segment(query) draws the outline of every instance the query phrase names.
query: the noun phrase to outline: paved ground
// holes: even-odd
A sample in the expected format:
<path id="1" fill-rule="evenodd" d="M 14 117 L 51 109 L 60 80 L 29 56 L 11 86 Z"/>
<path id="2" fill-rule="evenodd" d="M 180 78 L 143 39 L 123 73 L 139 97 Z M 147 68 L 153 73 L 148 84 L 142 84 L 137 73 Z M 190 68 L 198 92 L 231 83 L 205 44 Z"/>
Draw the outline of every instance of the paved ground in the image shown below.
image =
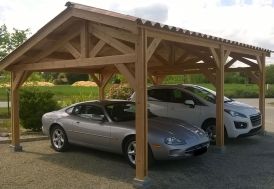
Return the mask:
<path id="1" fill-rule="evenodd" d="M 270 102 L 274 102 L 274 99 L 272 98 L 267 98 L 266 101 L 266 121 L 265 119 L 266 123 L 266 131 L 273 132 L 274 134 L 274 106 L 269 104 Z M 258 107 L 259 107 L 259 100 L 257 99 L 234 99 L 241 102 L 246 103 L 253 106 Z"/>
<path id="2" fill-rule="evenodd" d="M 11 152 L 7 144 L 0 144 L 0 188 L 26 188 L 30 189 L 35 188 L 82 188 L 113 189 L 132 188 L 132 181 L 134 177 L 134 171 L 126 162 L 122 156 L 102 152 L 80 147 L 72 147 L 67 153 L 56 153 L 50 146 L 49 141 L 23 142 L 24 151 L 20 153 Z M 201 189 L 208 188 L 212 189 L 235 188 L 256 188 L 265 189 L 274 188 L 274 138 L 269 136 L 257 136 L 238 140 L 231 140 L 227 142 L 225 154 L 216 153 L 211 147 L 209 152 L 201 156 L 186 159 L 178 161 L 161 162 L 155 165 L 149 172 L 149 176 L 152 180 L 154 184 L 153 188 L 162 189 L 176 189 L 185 188 L 190 189 L 194 188 Z"/>

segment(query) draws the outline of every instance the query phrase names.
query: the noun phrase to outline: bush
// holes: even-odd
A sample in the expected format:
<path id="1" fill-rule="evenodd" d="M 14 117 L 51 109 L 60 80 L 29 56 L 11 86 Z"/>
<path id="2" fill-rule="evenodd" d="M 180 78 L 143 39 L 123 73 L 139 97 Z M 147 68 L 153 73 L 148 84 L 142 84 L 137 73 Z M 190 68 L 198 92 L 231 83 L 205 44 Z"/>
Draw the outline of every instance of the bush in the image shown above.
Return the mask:
<path id="1" fill-rule="evenodd" d="M 127 99 L 133 94 L 134 90 L 126 85 L 124 84 L 113 84 L 109 89 L 109 91 L 107 95 L 107 98 L 112 99 L 122 99 L 126 100 Z"/>
<path id="2" fill-rule="evenodd" d="M 21 124 L 24 128 L 33 130 L 34 131 L 40 131 L 41 129 L 42 124 L 41 119 L 43 114 L 54 110 L 58 109 L 57 101 L 53 99 L 53 93 L 48 92 L 44 92 L 37 90 L 25 90 L 27 89 L 20 91 L 20 108 L 19 113 Z"/>

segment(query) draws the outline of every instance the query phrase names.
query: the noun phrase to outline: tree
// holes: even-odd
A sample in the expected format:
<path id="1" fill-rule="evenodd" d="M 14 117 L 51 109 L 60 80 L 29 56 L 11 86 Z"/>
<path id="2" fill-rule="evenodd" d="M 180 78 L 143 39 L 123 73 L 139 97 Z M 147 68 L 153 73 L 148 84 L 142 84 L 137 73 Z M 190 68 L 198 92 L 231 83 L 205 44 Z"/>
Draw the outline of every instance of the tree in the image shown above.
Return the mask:
<path id="1" fill-rule="evenodd" d="M 13 32 L 9 32 L 5 24 L 1 26 L 0 27 L 0 60 L 1 60 L 11 52 L 23 43 L 27 38 L 30 34 L 30 30 L 28 29 L 24 30 L 20 30 L 13 28 Z M 6 72 L 2 72 L 4 76 L 2 81 L 4 82 L 8 82 L 10 79 L 10 75 Z M 1 76 L 1 71 L 0 74 Z"/>
<path id="2" fill-rule="evenodd" d="M 13 28 L 13 32 L 9 32 L 5 24 L 1 26 L 0 27 L 0 60 L 2 59 L 8 54 L 15 49 L 25 41 L 30 33 L 30 30 L 28 29 L 24 30 L 20 30 Z"/>
<path id="3" fill-rule="evenodd" d="M 274 65 L 273 64 L 271 65 L 266 66 L 266 83 L 270 84 L 274 84 Z"/>

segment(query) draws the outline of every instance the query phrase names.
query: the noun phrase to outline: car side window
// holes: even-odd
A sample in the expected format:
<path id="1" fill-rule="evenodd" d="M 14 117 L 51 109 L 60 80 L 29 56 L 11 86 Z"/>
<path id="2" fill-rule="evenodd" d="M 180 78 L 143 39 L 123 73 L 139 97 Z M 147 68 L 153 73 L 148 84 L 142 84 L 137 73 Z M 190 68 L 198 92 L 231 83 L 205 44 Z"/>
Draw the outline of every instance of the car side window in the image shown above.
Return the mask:
<path id="1" fill-rule="evenodd" d="M 91 105 L 79 105 L 75 107 L 73 113 L 74 111 L 74 115 L 76 115 L 80 117 L 89 119 L 95 116 L 104 116 L 104 114 L 103 110 L 99 107 Z"/>
<path id="2" fill-rule="evenodd" d="M 150 101 L 159 101 L 168 102 L 170 101 L 170 97 L 171 89 L 151 89 L 149 90 L 148 91 L 148 96 Z"/>
<path id="3" fill-rule="evenodd" d="M 196 106 L 197 105 L 202 105 L 202 103 L 197 99 L 193 96 L 185 92 L 178 89 L 174 89 L 172 90 L 172 94 L 171 96 L 172 100 L 170 100 L 174 103 L 183 103 L 187 100 L 193 100 Z"/>

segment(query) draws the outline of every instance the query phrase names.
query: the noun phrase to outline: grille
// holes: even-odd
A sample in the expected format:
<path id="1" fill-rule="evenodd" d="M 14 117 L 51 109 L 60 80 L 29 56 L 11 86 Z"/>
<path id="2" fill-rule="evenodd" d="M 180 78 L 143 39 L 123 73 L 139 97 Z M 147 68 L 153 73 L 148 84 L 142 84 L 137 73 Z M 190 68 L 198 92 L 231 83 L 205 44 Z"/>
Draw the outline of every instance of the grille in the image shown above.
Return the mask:
<path id="1" fill-rule="evenodd" d="M 207 143 L 201 143 L 203 144 L 196 145 L 185 150 L 185 153 L 192 153 L 196 151 L 197 150 L 199 150 L 203 148 L 207 148 L 209 146 L 209 142 L 205 142 Z"/>
<path id="2" fill-rule="evenodd" d="M 250 119 L 253 127 L 256 126 L 257 126 L 261 125 L 261 114 L 260 113 L 255 115 L 250 116 Z"/>

